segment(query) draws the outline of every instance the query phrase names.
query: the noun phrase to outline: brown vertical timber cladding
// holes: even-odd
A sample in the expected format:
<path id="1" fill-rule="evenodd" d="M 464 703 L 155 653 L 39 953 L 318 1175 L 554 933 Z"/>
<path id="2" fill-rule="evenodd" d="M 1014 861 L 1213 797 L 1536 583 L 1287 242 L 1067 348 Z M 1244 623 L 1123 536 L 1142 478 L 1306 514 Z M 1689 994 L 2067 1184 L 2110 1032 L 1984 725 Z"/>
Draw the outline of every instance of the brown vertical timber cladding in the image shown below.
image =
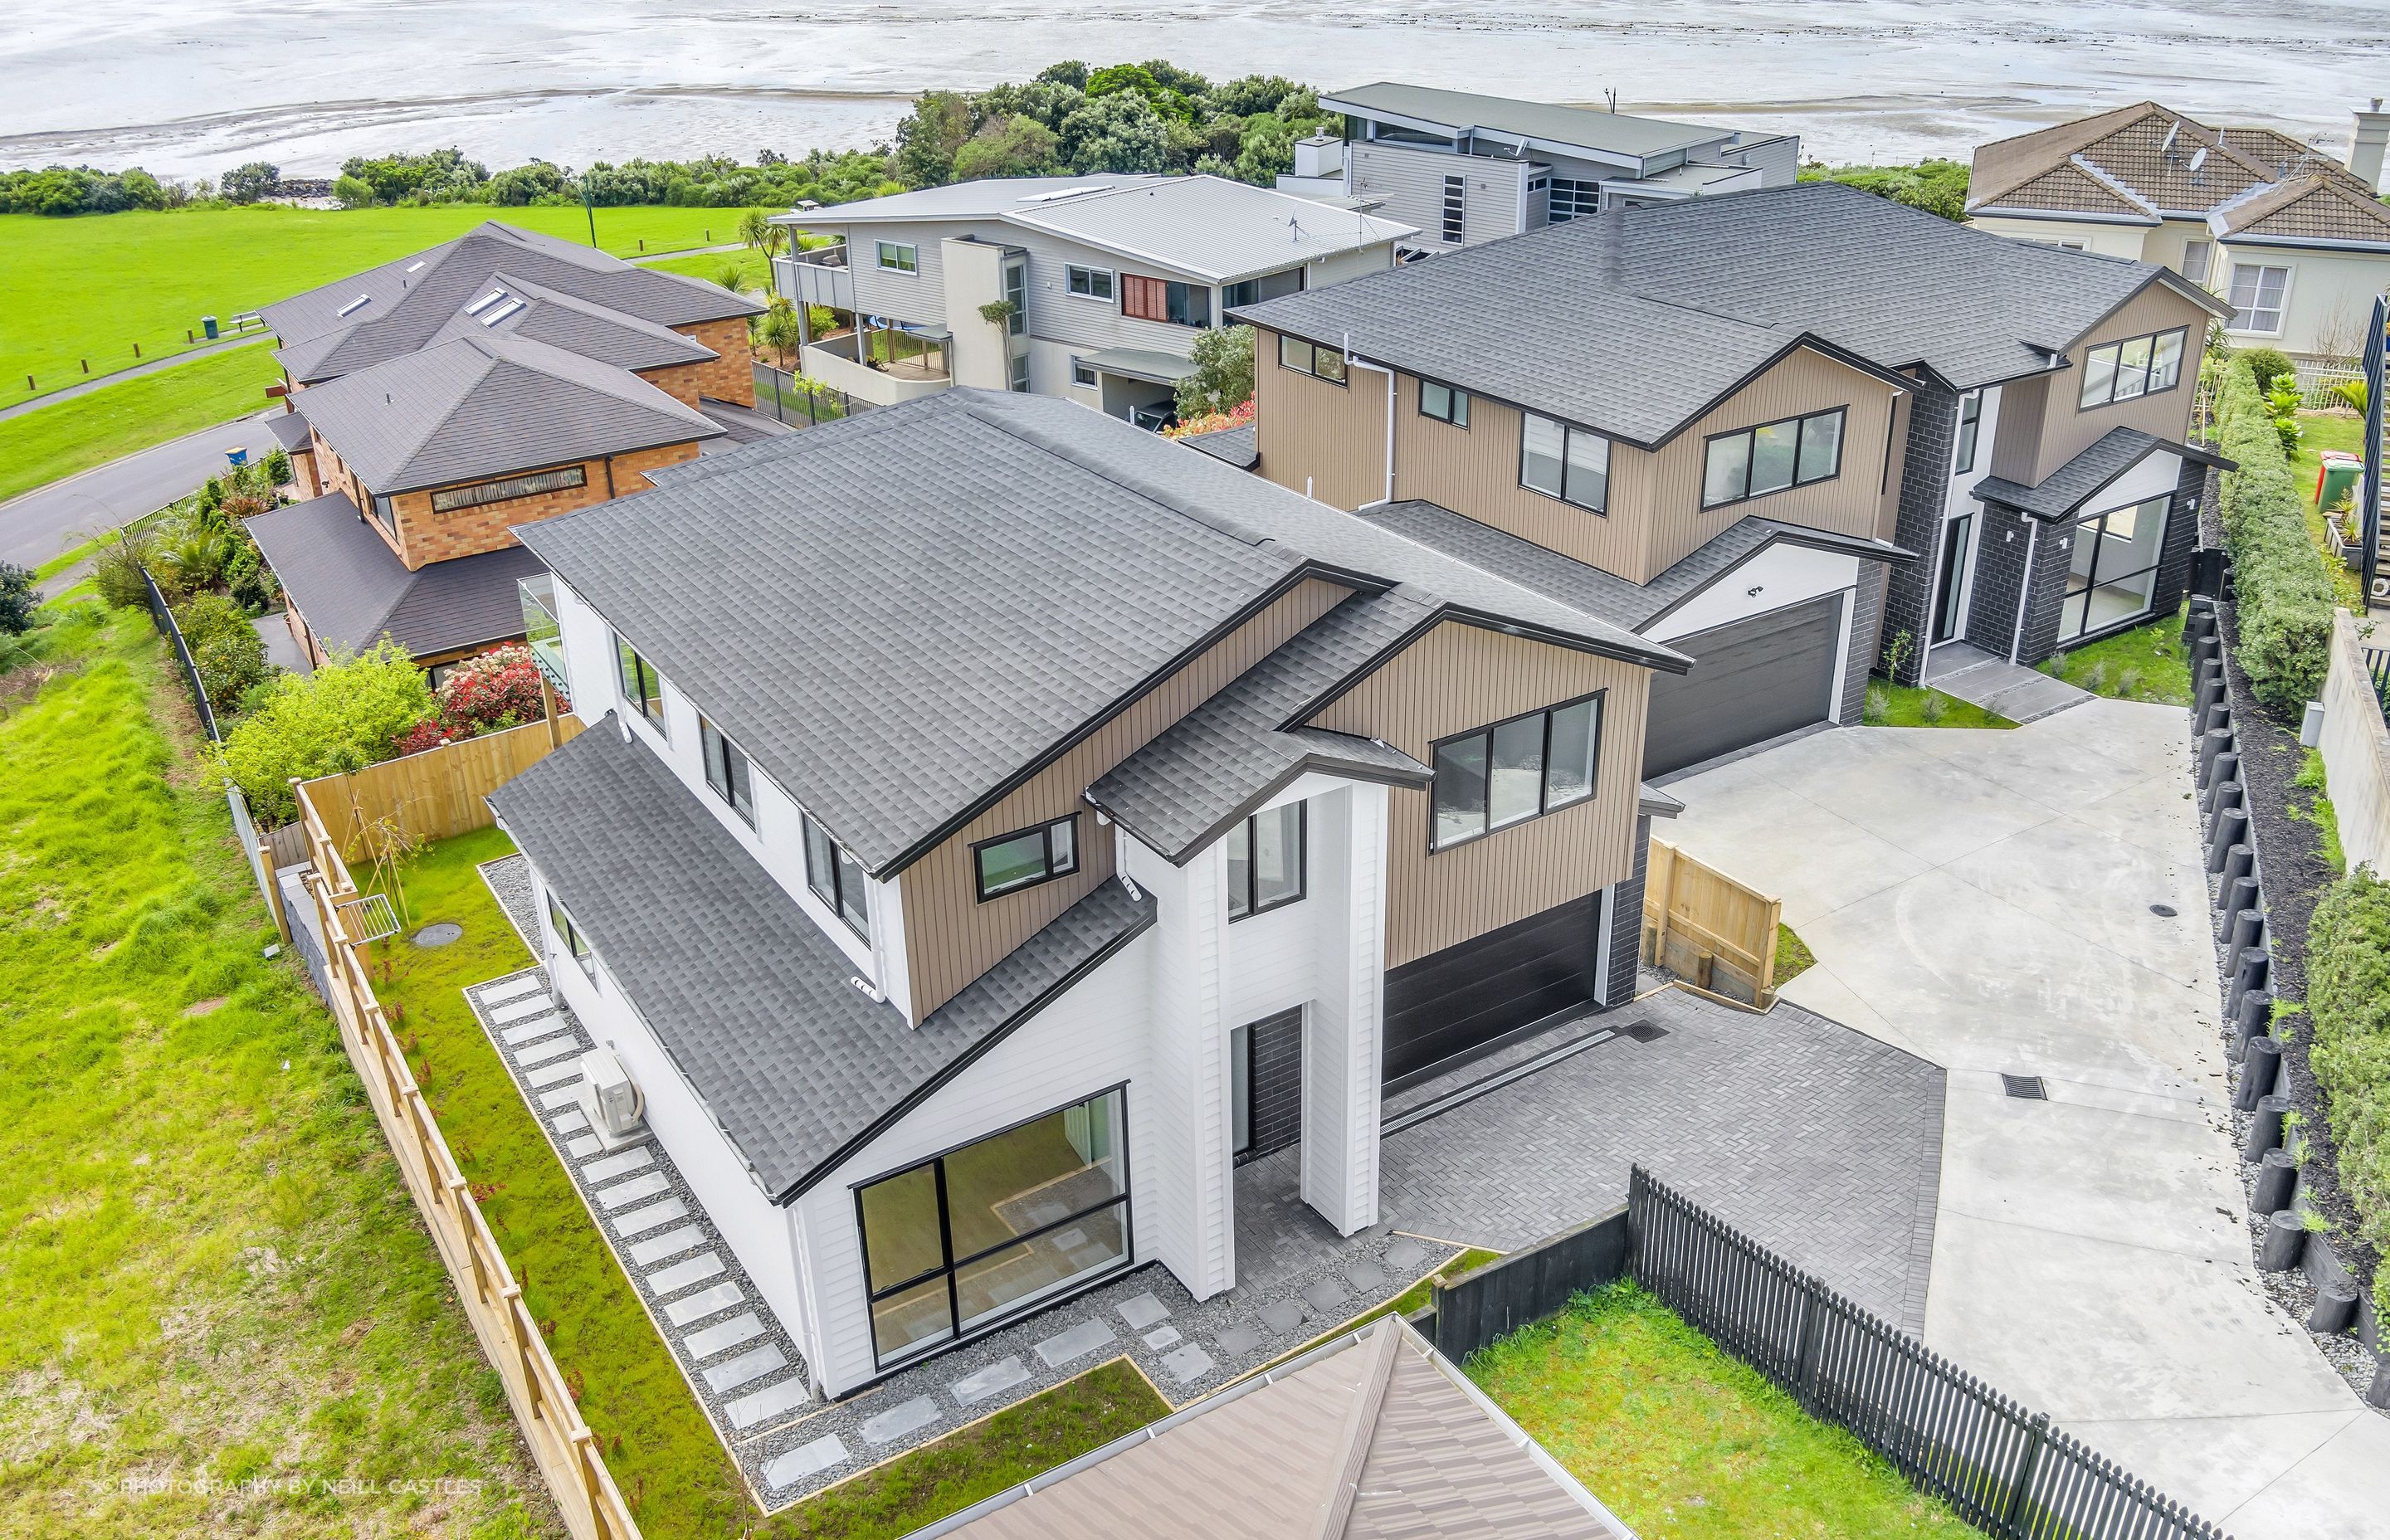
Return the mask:
<path id="1" fill-rule="evenodd" d="M 1386 968 L 1396 967 L 1606 887 L 1631 874 L 1650 673 L 1639 665 L 1446 621 L 1311 719 L 1312 725 L 1379 738 L 1429 764 L 1434 740 L 1597 691 L 1605 691 L 1595 797 L 1586 803 L 1506 828 L 1463 846 L 1430 853 L 1430 791 L 1398 787 L 1390 792 Z"/>
<path id="2" fill-rule="evenodd" d="M 2113 429 L 2125 426 L 2178 442 L 2188 434 L 2198 366 L 2210 313 L 2162 283 L 2154 281 L 2096 327 L 2066 356 L 2071 367 L 2049 379 L 2038 434 L 2037 459 L 2027 485 L 2037 484 Z M 2187 328 L 2179 380 L 2172 391 L 2085 410 L 2079 407 L 2087 349 L 2104 341 L 2145 335 L 2179 327 Z M 2001 421 L 2004 430 L 2009 416 L 2009 394 L 2004 389 Z"/>
<path id="3" fill-rule="evenodd" d="M 1615 574 L 1632 577 L 1643 568 L 1650 534 L 1649 520 L 1642 515 L 1651 493 L 1650 455 L 1616 443 L 1611 448 L 1610 513 L 1599 513 L 1524 487 L 1520 482 L 1523 424 L 1520 409 L 1484 398 L 1472 399 L 1466 430 L 1418 415 L 1418 379 L 1403 378 L 1395 414 L 1396 499 L 1428 501 Z"/>
<path id="4" fill-rule="evenodd" d="M 1138 699 L 902 873 L 901 892 L 916 1020 L 925 1017 L 1113 874 L 1115 852 L 1110 831 L 1099 829 L 1082 794 L 1086 787 L 1330 609 L 1351 591 L 1323 579 L 1306 579 Z M 983 903 L 978 900 L 971 844 L 1025 829 L 1078 813 L 1078 873 Z"/>
<path id="5" fill-rule="evenodd" d="M 552 748 L 550 724 L 543 720 L 307 783 L 341 854 L 349 860 L 366 859 L 364 833 L 386 818 L 417 841 L 443 839 L 495 824 L 485 795 L 545 756 Z M 567 714 L 556 719 L 554 743 L 569 740 L 584 729 L 577 716 Z"/>
<path id="6" fill-rule="evenodd" d="M 1386 496 L 1387 376 L 1373 369 L 1352 367 L 1343 386 L 1286 368 L 1280 363 L 1278 333 L 1257 332 L 1255 364 L 1257 468 L 1264 477 L 1302 494 L 1346 510 Z"/>

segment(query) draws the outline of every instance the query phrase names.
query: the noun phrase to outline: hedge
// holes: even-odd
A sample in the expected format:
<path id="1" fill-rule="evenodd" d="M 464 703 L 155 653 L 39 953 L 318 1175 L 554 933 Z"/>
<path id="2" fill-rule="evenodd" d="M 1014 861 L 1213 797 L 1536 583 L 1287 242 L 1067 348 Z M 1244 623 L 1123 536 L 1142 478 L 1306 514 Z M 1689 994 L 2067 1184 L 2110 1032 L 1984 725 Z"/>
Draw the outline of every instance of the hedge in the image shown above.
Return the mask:
<path id="1" fill-rule="evenodd" d="M 2313 1024 L 2308 1063 L 2325 1095 L 2341 1181 L 2356 1205 L 2364 1235 L 2378 1250 L 2390 1254 L 2390 885 L 2363 866 L 2328 890 L 2311 917 L 2306 960 L 2309 1014 Z M 2383 1309 L 2390 1313 L 2390 1266 L 2376 1272 L 2375 1295 Z"/>
<path id="2" fill-rule="evenodd" d="M 2328 665 L 2334 597 L 2322 557 L 2306 532 L 2304 506 L 2276 430 L 2245 356 L 2234 358 L 2225 370 L 2218 398 L 2219 448 L 2239 466 L 2222 478 L 2221 523 L 2233 564 L 2239 637 L 2235 654 L 2258 700 L 2280 713 L 2294 713 L 2320 694 Z"/>

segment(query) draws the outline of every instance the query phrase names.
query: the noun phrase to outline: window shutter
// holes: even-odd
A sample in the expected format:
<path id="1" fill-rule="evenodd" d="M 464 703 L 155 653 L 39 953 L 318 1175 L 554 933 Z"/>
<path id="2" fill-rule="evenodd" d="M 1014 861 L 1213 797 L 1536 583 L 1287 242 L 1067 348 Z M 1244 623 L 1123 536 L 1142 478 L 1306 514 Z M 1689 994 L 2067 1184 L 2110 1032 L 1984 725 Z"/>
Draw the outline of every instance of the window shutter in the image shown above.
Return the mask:
<path id="1" fill-rule="evenodd" d="M 1137 275 L 1123 275 L 1123 304 L 1124 314 L 1136 318 L 1162 321 L 1167 319 L 1166 285 L 1163 281 Z"/>

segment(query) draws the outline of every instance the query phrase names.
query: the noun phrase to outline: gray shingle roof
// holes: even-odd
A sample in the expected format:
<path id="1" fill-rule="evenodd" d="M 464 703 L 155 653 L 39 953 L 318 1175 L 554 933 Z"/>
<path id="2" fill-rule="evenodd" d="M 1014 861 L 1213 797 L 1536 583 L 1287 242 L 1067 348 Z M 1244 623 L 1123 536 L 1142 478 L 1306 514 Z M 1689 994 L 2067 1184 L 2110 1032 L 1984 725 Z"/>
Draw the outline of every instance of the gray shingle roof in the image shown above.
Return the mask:
<path id="1" fill-rule="evenodd" d="M 2001 477 L 1986 477 L 1972 487 L 1972 494 L 1980 501 L 1997 503 L 2049 521 L 2064 519 L 2152 453 L 2164 450 L 2204 464 L 2232 469 L 2236 463 L 2212 452 L 2130 428 L 2113 429 L 2032 488 Z"/>
<path id="2" fill-rule="evenodd" d="M 1383 81 L 1320 96 L 1321 105 L 1330 110 L 1368 117 L 1388 115 L 1462 129 L 1485 128 L 1500 135 L 1643 159 L 1688 149 L 1733 137 L 1731 129 Z"/>
<path id="3" fill-rule="evenodd" d="M 2010 240 L 1833 183 L 1808 183 L 1579 219 L 1396 269 L 1239 309 L 1236 316 L 1332 344 L 1346 339 L 1360 355 L 1646 444 L 1662 440 L 1805 335 L 1884 371 L 1922 364 L 1960 390 L 2050 369 L 2056 353 L 2152 281 L 2194 290 L 2158 266 Z M 1595 367 L 1585 352 L 1584 338 L 1600 337 L 1606 357 L 1647 360 L 1648 367 Z"/>
<path id="4" fill-rule="evenodd" d="M 463 335 L 306 390 L 299 403 L 314 428 L 375 494 L 383 495 L 641 449 L 713 438 L 723 428 L 625 370 L 527 338 L 485 333 Z"/>
<path id="5" fill-rule="evenodd" d="M 589 248 L 492 220 L 447 242 L 264 307 L 261 314 L 281 341 L 277 357 L 301 384 L 323 380 L 411 353 L 424 346 L 462 308 L 486 291 L 490 279 L 500 272 L 666 327 L 762 312 L 759 302 L 688 276 L 635 265 Z"/>
<path id="6" fill-rule="evenodd" d="M 633 371 L 715 360 L 720 354 L 701 342 L 654 322 L 501 273 L 492 277 L 425 345 L 430 346 L 456 338 L 495 333 L 520 337 L 555 346 L 598 362 Z"/>
<path id="7" fill-rule="evenodd" d="M 408 571 L 343 494 L 335 493 L 251 517 L 243 523 L 310 629 L 327 649 L 363 650 L 386 635 L 418 657 L 428 657 L 520 635 L 525 629 L 516 581 L 544 570 L 536 557 L 521 546 L 507 547 Z"/>
<path id="8" fill-rule="evenodd" d="M 1252 469 L 1258 462 L 1256 430 L 1249 425 L 1185 437 L 1176 442 L 1201 452 L 1240 469 Z"/>
<path id="9" fill-rule="evenodd" d="M 1687 661 L 1598 619 L 1111 418 L 1054 398 L 957 390 L 680 467 L 657 490 L 521 528 L 517 533 L 875 874 L 886 877 L 1308 571 L 1322 567 L 1418 586 L 1456 614 L 1495 616 L 1528 634 L 1673 668 Z"/>
<path id="10" fill-rule="evenodd" d="M 853 964 L 645 745 L 626 741 L 610 715 L 494 792 L 488 801 L 751 1168 L 765 1194 L 784 1203 L 825 1174 L 852 1149 L 1153 921 L 1155 905 L 1107 881 L 913 1029 L 893 1005 L 874 1001 L 852 985 Z"/>
<path id="11" fill-rule="evenodd" d="M 309 429 L 305 417 L 294 409 L 276 414 L 268 419 L 268 429 L 281 447 L 292 454 L 311 451 Z"/>

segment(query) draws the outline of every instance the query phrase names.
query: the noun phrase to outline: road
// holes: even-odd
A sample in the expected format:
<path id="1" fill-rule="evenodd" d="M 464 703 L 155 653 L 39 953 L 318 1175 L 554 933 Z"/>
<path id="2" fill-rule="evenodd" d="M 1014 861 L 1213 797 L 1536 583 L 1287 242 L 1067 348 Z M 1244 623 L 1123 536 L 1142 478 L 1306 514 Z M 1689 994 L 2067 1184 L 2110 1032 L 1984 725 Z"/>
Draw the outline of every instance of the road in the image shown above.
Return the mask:
<path id="1" fill-rule="evenodd" d="M 226 451 L 237 445 L 248 447 L 252 459 L 263 456 L 275 442 L 266 426 L 267 412 L 225 423 L 144 450 L 0 503 L 0 560 L 35 567 L 98 533 L 188 494 L 209 475 L 225 468 Z"/>

